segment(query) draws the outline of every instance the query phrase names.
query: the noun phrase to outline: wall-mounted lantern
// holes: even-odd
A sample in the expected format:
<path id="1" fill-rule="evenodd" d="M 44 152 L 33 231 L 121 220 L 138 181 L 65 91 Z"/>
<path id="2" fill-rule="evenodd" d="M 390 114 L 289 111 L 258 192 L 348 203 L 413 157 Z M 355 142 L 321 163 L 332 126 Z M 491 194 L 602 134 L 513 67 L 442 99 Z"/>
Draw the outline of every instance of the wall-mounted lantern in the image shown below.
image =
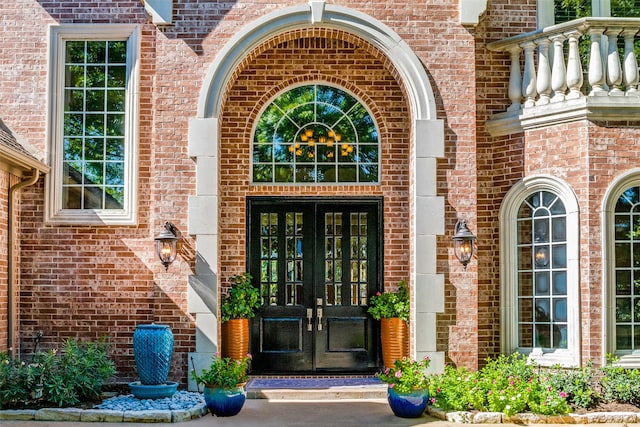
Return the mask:
<path id="1" fill-rule="evenodd" d="M 173 223 L 167 221 L 164 225 L 164 230 L 154 239 L 156 243 L 156 251 L 160 260 L 164 266 L 166 271 L 168 270 L 168 266 L 174 261 L 177 255 L 177 243 L 178 241 L 177 230 Z"/>
<path id="2" fill-rule="evenodd" d="M 455 233 L 453 237 L 454 245 L 454 253 L 456 257 L 465 269 L 472 258 L 474 253 L 474 245 L 476 238 L 467 226 L 465 219 L 459 219 L 455 226 Z"/>

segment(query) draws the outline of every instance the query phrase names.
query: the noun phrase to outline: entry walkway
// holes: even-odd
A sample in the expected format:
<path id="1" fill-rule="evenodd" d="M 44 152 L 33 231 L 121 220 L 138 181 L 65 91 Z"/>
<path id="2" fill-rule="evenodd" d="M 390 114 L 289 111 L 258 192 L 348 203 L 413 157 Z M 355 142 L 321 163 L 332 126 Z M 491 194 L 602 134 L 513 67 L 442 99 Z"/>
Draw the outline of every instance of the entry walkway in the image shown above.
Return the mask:
<path id="1" fill-rule="evenodd" d="M 350 400 L 292 401 L 282 400 L 248 399 L 240 413 L 234 417 L 218 418 L 208 414 L 201 418 L 183 422 L 147 424 L 143 423 L 96 423 L 37 421 L 2 421 L 2 427 L 93 427 L 99 424 L 104 427 L 111 426 L 125 427 L 130 426 L 201 427 L 291 427 L 301 426 L 314 427 L 332 427 L 351 426 L 374 427 L 380 426 L 395 427 L 425 426 L 432 427 L 460 427 L 465 425 L 440 420 L 426 415 L 416 419 L 405 419 L 394 416 L 385 399 Z M 640 426 L 640 424 L 610 423 L 612 424 L 597 424 L 598 427 L 624 427 Z M 504 427 L 515 426 L 515 424 L 482 424 L 482 427 Z M 545 427 L 552 427 L 554 424 L 546 424 Z"/>
<path id="2" fill-rule="evenodd" d="M 365 426 L 369 427 L 382 426 L 389 426 L 393 427 L 420 426 L 441 427 L 450 426 L 461 427 L 461 425 L 438 420 L 426 415 L 417 419 L 405 419 L 394 416 L 385 399 L 351 400 L 314 400 L 296 401 L 257 399 L 248 399 L 238 415 L 226 418 L 218 418 L 208 414 L 201 418 L 177 423 L 156 423 L 152 424 L 136 423 L 97 423 L 38 421 L 2 421 L 2 427 L 94 427 L 98 424 L 103 426 L 110 425 L 116 427 L 136 426 L 197 427 L 274 427 L 299 426 L 314 427 Z"/>
<path id="3" fill-rule="evenodd" d="M 313 427 L 336 426 L 399 426 L 455 426 L 460 427 L 460 425 L 440 421 L 426 415 L 421 418 L 412 420 L 395 417 L 391 411 L 386 401 L 381 399 L 369 400 L 294 401 L 258 399 L 248 399 L 240 413 L 236 416 L 225 418 L 219 418 L 208 414 L 201 418 L 177 423 L 156 423 L 152 424 L 134 423 L 99 423 L 103 426 L 108 425 L 116 427 L 136 426 L 197 427 L 270 427 L 301 426 Z M 96 427 L 96 423 L 33 421 L 2 421 L 2 427 Z"/>

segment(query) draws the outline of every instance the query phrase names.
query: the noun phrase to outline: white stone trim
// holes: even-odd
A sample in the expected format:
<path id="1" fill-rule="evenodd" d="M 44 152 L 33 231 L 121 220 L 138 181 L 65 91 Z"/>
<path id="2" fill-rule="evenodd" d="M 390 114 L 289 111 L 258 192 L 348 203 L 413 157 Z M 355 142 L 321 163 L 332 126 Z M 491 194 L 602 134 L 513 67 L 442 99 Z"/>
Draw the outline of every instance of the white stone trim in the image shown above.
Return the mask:
<path id="1" fill-rule="evenodd" d="M 459 0 L 459 4 L 460 22 L 461 25 L 469 25 L 476 26 L 479 22 L 481 16 L 486 12 L 487 6 L 487 0 Z"/>
<path id="2" fill-rule="evenodd" d="M 173 0 L 143 0 L 144 4 L 145 10 L 150 17 L 153 24 L 160 25 L 168 25 L 172 24 L 173 8 Z"/>
<path id="3" fill-rule="evenodd" d="M 579 214 L 577 197 L 568 184 L 554 177 L 546 175 L 535 175 L 524 179 L 515 184 L 506 195 L 501 206 L 499 217 L 500 229 L 500 279 L 501 311 L 501 353 L 508 354 L 515 352 L 526 354 L 537 363 L 543 366 L 552 366 L 556 364 L 563 366 L 580 366 L 580 317 L 579 296 L 580 290 L 579 259 Z M 567 306 L 568 342 L 567 349 L 559 349 L 549 353 L 543 353 L 541 349 L 530 349 L 518 348 L 517 307 L 517 294 L 516 290 L 517 278 L 517 255 L 514 244 L 517 240 L 516 220 L 518 209 L 526 196 L 537 191 L 549 191 L 559 196 L 565 206 L 567 223 L 566 235 L 567 249 Z"/>
<path id="4" fill-rule="evenodd" d="M 326 4 L 319 0 L 312 0 L 306 5 L 290 7 L 270 13 L 246 25 L 224 46 L 211 65 L 204 79 L 200 95 L 197 114 L 189 123 L 189 153 L 198 164 L 203 160 L 207 163 L 218 155 L 218 120 L 225 90 L 234 72 L 245 56 L 267 39 L 284 32 L 316 25 L 343 30 L 353 34 L 373 44 L 385 54 L 398 72 L 409 98 L 410 110 L 413 116 L 412 129 L 414 141 L 410 164 L 411 184 L 411 212 L 412 260 L 415 267 L 410 279 L 416 285 L 411 326 L 414 333 L 414 357 L 431 356 L 431 370 L 440 371 L 444 368 L 444 353 L 436 350 L 436 313 L 444 311 L 444 276 L 435 271 L 436 236 L 444 234 L 444 198 L 436 196 L 436 158 L 444 157 L 444 123 L 436 118 L 435 98 L 426 72 L 420 60 L 410 48 L 393 30 L 374 18 L 350 8 Z M 215 281 L 218 269 L 216 257 L 211 256 L 212 246 L 217 247 L 217 224 L 211 224 L 211 217 L 218 218 L 218 207 L 204 200 L 218 198 L 218 188 L 212 185 L 210 173 L 203 174 L 198 167 L 196 177 L 196 195 L 189 200 L 189 234 L 194 236 L 197 244 L 196 276 L 207 275 Z M 416 306 L 415 300 L 419 294 L 434 300 L 433 304 Z M 201 243 L 206 242 L 209 254 L 201 256 Z M 192 308 L 201 310 L 203 306 L 195 299 Z M 210 284 L 211 292 L 217 293 L 217 287 Z M 417 175 L 417 166 L 426 167 Z"/>
<path id="5" fill-rule="evenodd" d="M 350 8 L 332 5 L 325 5 L 321 21 L 317 23 L 313 22 L 314 17 L 310 5 L 303 5 L 286 8 L 266 15 L 246 25 L 225 45 L 214 61 L 205 78 L 205 83 L 201 90 L 198 108 L 198 118 L 219 117 L 223 93 L 235 69 L 247 53 L 269 38 L 285 31 L 308 27 L 314 24 L 319 24 L 325 27 L 341 29 L 354 34 L 372 43 L 386 55 L 400 74 L 403 82 L 409 89 L 411 108 L 415 119 L 433 120 L 436 116 L 435 100 L 427 74 L 418 58 L 404 41 L 392 30 L 384 24 L 370 16 Z"/>
<path id="6" fill-rule="evenodd" d="M 50 26 L 48 117 L 48 156 L 51 169 L 45 180 L 45 221 L 47 224 L 137 225 L 137 191 L 138 115 L 139 59 L 140 29 L 137 25 L 117 24 L 70 24 Z M 64 89 L 64 43 L 68 40 L 127 40 L 127 72 L 129 76 L 126 93 L 127 100 L 125 120 L 125 180 L 124 209 L 111 209 L 94 210 L 84 209 L 62 209 L 62 156 L 63 144 L 62 137 Z"/>

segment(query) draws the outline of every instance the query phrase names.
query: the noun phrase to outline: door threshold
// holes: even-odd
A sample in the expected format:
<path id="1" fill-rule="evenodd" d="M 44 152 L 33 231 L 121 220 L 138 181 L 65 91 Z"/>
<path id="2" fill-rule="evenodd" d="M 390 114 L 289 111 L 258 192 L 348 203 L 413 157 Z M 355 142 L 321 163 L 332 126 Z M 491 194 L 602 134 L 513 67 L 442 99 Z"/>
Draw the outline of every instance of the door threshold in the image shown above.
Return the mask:
<path id="1" fill-rule="evenodd" d="M 334 400 L 357 399 L 386 399 L 387 386 L 377 378 L 371 375 L 325 376 L 251 376 L 247 386 L 247 397 L 254 399 L 287 400 Z"/>

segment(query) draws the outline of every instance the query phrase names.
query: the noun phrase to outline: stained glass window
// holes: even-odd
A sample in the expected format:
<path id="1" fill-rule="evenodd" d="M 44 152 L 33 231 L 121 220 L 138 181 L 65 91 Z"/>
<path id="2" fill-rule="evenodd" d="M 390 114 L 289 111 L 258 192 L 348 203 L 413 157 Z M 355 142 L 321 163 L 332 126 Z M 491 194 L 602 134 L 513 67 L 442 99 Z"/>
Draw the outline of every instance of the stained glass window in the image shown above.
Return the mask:
<path id="1" fill-rule="evenodd" d="M 379 183 L 379 138 L 376 124 L 370 113 L 355 97 L 340 89 L 329 86 L 316 84 L 294 88 L 279 95 L 267 106 L 258 120 L 253 138 L 252 171 L 254 183 Z"/>

